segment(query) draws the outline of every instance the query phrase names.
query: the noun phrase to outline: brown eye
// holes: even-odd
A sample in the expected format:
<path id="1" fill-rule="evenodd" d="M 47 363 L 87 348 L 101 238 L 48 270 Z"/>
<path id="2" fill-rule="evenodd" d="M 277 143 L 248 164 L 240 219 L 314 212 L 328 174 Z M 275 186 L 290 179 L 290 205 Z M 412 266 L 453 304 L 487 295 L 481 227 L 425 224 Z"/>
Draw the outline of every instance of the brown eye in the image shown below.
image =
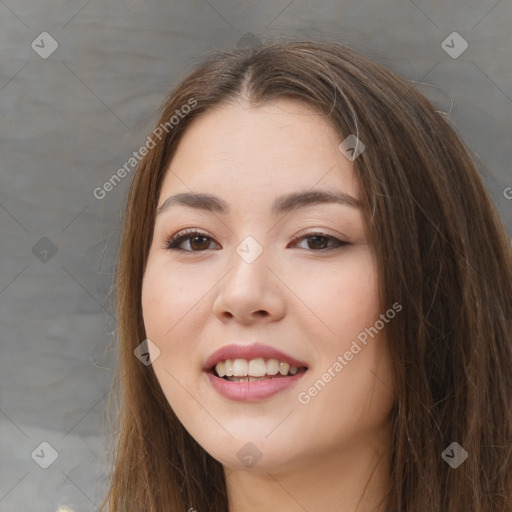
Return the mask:
<path id="1" fill-rule="evenodd" d="M 209 249 L 209 244 L 213 242 L 212 238 L 205 234 L 192 229 L 189 229 L 178 233 L 166 241 L 163 247 L 169 250 L 173 250 L 189 252 L 200 252 Z M 188 247 L 184 244 L 188 242 Z"/>
<path id="2" fill-rule="evenodd" d="M 311 236 L 313 237 L 309 237 L 305 240 L 310 240 L 309 244 L 309 248 L 316 249 L 323 249 L 327 247 L 329 241 L 328 237 L 322 236 Z"/>
<path id="3" fill-rule="evenodd" d="M 190 243 L 190 247 L 194 250 L 199 250 L 199 251 L 207 249 L 209 244 L 210 240 L 207 236 L 200 235 L 190 238 L 189 237 Z"/>
<path id="4" fill-rule="evenodd" d="M 300 242 L 293 244 L 301 248 L 308 249 L 315 251 L 327 251 L 333 249 L 340 248 L 351 244 L 324 233 L 311 233 L 304 236 L 299 235 L 294 239 Z M 298 245 L 304 241 L 306 241 L 307 246 L 306 247 Z"/>

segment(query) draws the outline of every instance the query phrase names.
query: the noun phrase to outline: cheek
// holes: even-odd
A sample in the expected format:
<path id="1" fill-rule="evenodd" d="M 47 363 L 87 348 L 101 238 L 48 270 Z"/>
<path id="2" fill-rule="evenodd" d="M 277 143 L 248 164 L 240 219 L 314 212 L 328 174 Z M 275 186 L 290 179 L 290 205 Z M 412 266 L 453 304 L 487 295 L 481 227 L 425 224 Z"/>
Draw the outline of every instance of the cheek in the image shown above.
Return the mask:
<path id="1" fill-rule="evenodd" d="M 187 395 L 178 383 L 187 383 L 189 389 L 194 389 L 197 384 L 192 378 L 196 370 L 200 372 L 201 361 L 200 340 L 205 338 L 206 325 L 211 317 L 211 295 L 219 278 L 210 265 L 172 262 L 164 255 L 154 253 L 149 257 L 143 280 L 141 301 L 143 318 L 146 335 L 160 350 L 158 357 L 153 361 L 153 368 L 163 390 L 172 406 L 178 408 L 183 398 L 186 402 Z"/>
<path id="2" fill-rule="evenodd" d="M 162 389 L 173 409 L 186 407 L 188 395 L 184 394 L 180 383 L 188 383 L 186 387 L 190 387 L 191 366 L 202 326 L 198 319 L 203 318 L 205 302 L 200 300 L 210 288 L 200 276 L 193 272 L 185 272 L 185 266 L 173 264 L 158 256 L 149 259 L 143 279 L 141 300 L 143 318 L 146 335 L 160 350 L 157 358 L 153 360 L 152 366 Z"/>
<path id="3" fill-rule="evenodd" d="M 305 409 L 313 416 L 320 415 L 336 424 L 336 417 L 346 428 L 350 424 L 364 428 L 377 425 L 387 417 L 394 401 L 391 364 L 389 358 L 384 330 L 374 328 L 384 310 L 380 309 L 377 276 L 370 251 L 366 247 L 351 253 L 340 259 L 340 264 L 327 269 L 317 266 L 307 279 L 297 279 L 297 295 L 303 298 L 322 322 L 315 322 L 322 327 L 312 333 L 311 325 L 302 324 L 306 333 L 318 334 L 316 343 L 319 353 L 319 361 L 315 371 L 301 388 L 303 404 L 309 402 Z"/>
<path id="4" fill-rule="evenodd" d="M 339 345 L 340 340 L 350 339 L 355 336 L 366 327 L 373 324 L 380 313 L 378 299 L 377 280 L 372 258 L 369 250 L 366 246 L 346 253 L 335 265 L 311 265 L 307 268 L 298 267 L 294 270 L 297 278 L 292 280 L 295 284 L 293 291 L 315 314 L 324 326 L 323 333 L 332 335 L 332 341 Z"/>
<path id="5" fill-rule="evenodd" d="M 211 287 L 201 273 L 187 271 L 183 265 L 172 264 L 156 257 L 149 259 L 144 276 L 142 288 L 142 307 L 144 323 L 147 335 L 151 340 L 151 336 L 163 342 L 175 333 L 187 319 L 188 315 L 201 306 L 201 300 Z"/>
<path id="6" fill-rule="evenodd" d="M 155 340 L 160 339 L 165 332 L 172 326 L 172 320 L 168 316 L 168 311 L 174 311 L 179 314 L 175 307 L 179 304 L 173 304 L 172 294 L 168 291 L 172 289 L 170 285 L 168 276 L 164 273 L 157 272 L 155 267 L 149 260 L 144 276 L 142 288 L 142 295 L 141 299 L 144 324 L 148 338 Z"/>

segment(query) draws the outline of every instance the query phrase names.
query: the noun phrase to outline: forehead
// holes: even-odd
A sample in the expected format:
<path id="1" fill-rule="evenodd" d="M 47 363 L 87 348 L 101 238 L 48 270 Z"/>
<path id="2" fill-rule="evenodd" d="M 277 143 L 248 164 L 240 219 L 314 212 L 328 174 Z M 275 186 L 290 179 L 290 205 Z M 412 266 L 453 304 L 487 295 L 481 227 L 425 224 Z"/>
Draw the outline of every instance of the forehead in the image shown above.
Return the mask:
<path id="1" fill-rule="evenodd" d="M 224 104 L 201 114 L 186 129 L 177 147 L 162 185 L 162 195 L 175 191 L 186 192 L 191 190 L 212 191 L 234 202 L 238 198 L 230 196 L 235 188 L 241 188 L 258 195 L 275 195 L 291 189 L 312 189 L 317 185 L 323 188 L 336 188 L 352 195 L 357 195 L 357 185 L 353 170 L 353 164 L 340 153 L 338 146 L 342 139 L 335 128 L 309 106 L 294 100 L 281 98 L 258 106 L 242 103 Z"/>

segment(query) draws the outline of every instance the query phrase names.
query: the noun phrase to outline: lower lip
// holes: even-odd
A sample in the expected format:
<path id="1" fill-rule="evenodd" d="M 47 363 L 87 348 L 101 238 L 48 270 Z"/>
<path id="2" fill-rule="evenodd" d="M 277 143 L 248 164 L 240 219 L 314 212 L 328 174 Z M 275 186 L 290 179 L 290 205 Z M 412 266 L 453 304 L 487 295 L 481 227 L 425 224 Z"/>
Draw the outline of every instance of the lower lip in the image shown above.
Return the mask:
<path id="1" fill-rule="evenodd" d="M 237 401 L 255 401 L 268 398 L 292 386 L 303 377 L 307 370 L 298 373 L 293 376 L 277 378 L 271 378 L 259 381 L 243 382 L 229 381 L 219 377 L 210 372 L 205 372 L 210 380 L 211 384 L 218 393 L 229 399 Z"/>

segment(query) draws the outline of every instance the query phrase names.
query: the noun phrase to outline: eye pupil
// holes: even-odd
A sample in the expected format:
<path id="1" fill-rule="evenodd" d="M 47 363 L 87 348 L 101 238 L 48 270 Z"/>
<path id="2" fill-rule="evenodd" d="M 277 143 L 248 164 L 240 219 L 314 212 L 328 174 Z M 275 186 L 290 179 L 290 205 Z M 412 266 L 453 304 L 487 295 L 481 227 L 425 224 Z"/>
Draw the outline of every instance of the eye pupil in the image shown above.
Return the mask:
<path id="1" fill-rule="evenodd" d="M 310 236 L 310 240 L 316 240 L 316 242 L 320 242 L 319 244 L 315 243 L 311 244 L 316 248 L 325 248 L 327 240 L 327 238 L 323 236 L 320 235 Z"/>
<path id="2" fill-rule="evenodd" d="M 192 249 L 203 250 L 201 249 L 206 249 L 208 246 L 209 241 L 208 237 L 202 235 L 198 235 L 190 239 L 190 245 Z M 199 247 L 193 242 L 198 239 L 202 239 L 203 240 L 203 244 L 199 243 Z M 206 245 L 205 247 L 205 243 L 206 241 Z"/>

